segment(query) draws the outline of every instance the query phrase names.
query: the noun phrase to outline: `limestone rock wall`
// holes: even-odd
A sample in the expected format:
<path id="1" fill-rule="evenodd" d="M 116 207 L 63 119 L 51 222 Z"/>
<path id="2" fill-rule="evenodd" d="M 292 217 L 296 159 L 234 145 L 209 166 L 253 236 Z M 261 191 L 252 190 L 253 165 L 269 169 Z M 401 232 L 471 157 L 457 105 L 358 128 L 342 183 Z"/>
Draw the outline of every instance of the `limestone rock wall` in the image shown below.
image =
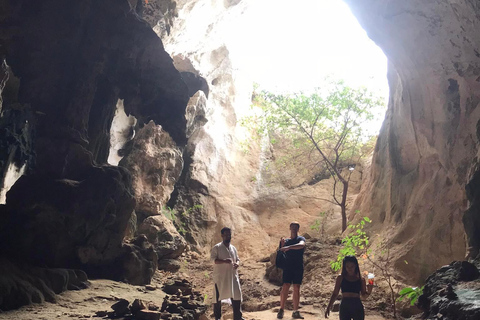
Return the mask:
<path id="1" fill-rule="evenodd" d="M 471 0 L 449 1 L 394 1 L 372 0 L 356 1 L 346 0 L 350 7 L 371 38 L 383 49 L 389 60 L 389 70 L 390 100 L 385 122 L 381 130 L 372 162 L 370 176 L 357 201 L 357 207 L 363 213 L 368 212 L 374 222 L 373 229 L 388 238 L 393 246 L 397 261 L 396 266 L 407 272 L 414 281 L 422 281 L 436 268 L 457 259 L 463 259 L 466 251 L 465 230 L 473 256 L 479 252 L 479 211 L 474 205 L 465 213 L 469 205 L 465 187 L 478 168 L 479 123 L 480 111 L 477 107 L 480 101 L 480 39 L 478 32 L 480 13 L 480 3 Z M 476 203 L 476 183 L 471 183 L 470 203 Z"/>
<path id="2" fill-rule="evenodd" d="M 267 238 L 259 223 L 258 216 L 245 205 L 252 197 L 254 189 L 251 180 L 258 168 L 256 161 L 247 157 L 239 147 L 242 128 L 238 124 L 240 110 L 248 108 L 251 89 L 251 82 L 236 69 L 228 48 L 228 35 L 225 31 L 232 22 L 245 8 L 246 2 L 228 3 L 224 1 L 177 1 L 178 16 L 169 36 L 163 38 L 166 50 L 172 55 L 176 67 L 184 77 L 188 74 L 203 78 L 206 82 L 197 81 L 205 94 L 205 101 L 203 105 L 205 124 L 201 127 L 189 131 L 189 138 L 184 153 L 185 168 L 170 202 L 179 213 L 186 213 L 184 219 L 189 231 L 185 237 L 200 251 L 208 251 L 212 244 L 220 241 L 220 229 L 226 225 L 233 226 L 237 248 L 246 252 L 253 251 L 251 241 L 242 241 L 248 237 L 258 237 L 260 243 Z"/>
<path id="3" fill-rule="evenodd" d="M 391 97 L 385 123 L 382 129 L 366 182 L 350 216 L 353 220 L 356 208 L 373 219 L 372 231 L 380 232 L 393 246 L 398 267 L 419 281 L 440 265 L 463 257 L 465 253 L 464 225 L 462 219 L 468 206 L 465 186 L 474 172 L 478 143 L 476 107 L 480 100 L 477 95 L 479 71 L 476 29 L 478 5 L 471 1 L 445 1 L 427 2 L 418 0 L 407 2 L 366 0 L 362 1 L 347 1 L 372 39 L 384 50 L 390 60 L 389 75 Z M 205 95 L 202 99 L 193 99 L 189 105 L 201 108 L 201 125 L 190 127 L 187 133 L 188 142 L 183 152 L 184 168 L 169 202 L 182 217 L 188 227 L 187 240 L 202 251 L 218 240 L 218 231 L 224 224 L 233 226 L 241 250 L 248 251 L 253 248 L 242 248 L 242 237 L 256 236 L 268 242 L 266 234 L 275 237 L 281 227 L 273 222 L 272 216 L 296 217 L 306 224 L 311 222 L 308 212 L 331 210 L 315 200 L 316 196 L 328 197 L 324 188 L 306 187 L 293 191 L 278 185 L 270 188 L 264 168 L 268 160 L 268 145 L 251 147 L 247 157 L 240 146 L 242 131 L 237 122 L 243 110 L 249 105 L 250 82 L 236 67 L 229 50 L 228 28 L 248 5 L 249 1 L 155 0 L 147 2 L 131 0 L 136 11 L 140 12 L 163 41 L 188 87 L 190 97 L 200 88 Z M 465 216 L 470 245 L 474 254 L 480 242 L 476 235 L 478 220 L 474 205 Z M 470 201 L 476 200 L 475 183 L 471 183 Z"/>
<path id="4" fill-rule="evenodd" d="M 0 118 L 0 170 L 1 174 L 0 185 L 0 203 L 5 203 L 6 193 L 13 184 L 28 168 L 28 164 L 31 166 L 34 162 L 32 154 L 32 121 L 34 117 L 32 110 L 28 104 L 20 103 L 18 99 L 20 81 L 15 75 L 4 59 L 0 68 L 0 111 L 2 115 Z"/>
<path id="5" fill-rule="evenodd" d="M 121 160 L 119 165 L 128 169 L 132 176 L 133 183 L 132 188 L 135 194 L 136 204 L 135 211 L 141 222 L 146 217 L 159 214 L 163 206 L 165 206 L 173 190 L 174 185 L 181 172 L 183 165 L 183 161 L 181 152 L 169 135 L 152 121 L 151 121 L 137 132 L 135 137 L 132 141 L 128 155 Z"/>

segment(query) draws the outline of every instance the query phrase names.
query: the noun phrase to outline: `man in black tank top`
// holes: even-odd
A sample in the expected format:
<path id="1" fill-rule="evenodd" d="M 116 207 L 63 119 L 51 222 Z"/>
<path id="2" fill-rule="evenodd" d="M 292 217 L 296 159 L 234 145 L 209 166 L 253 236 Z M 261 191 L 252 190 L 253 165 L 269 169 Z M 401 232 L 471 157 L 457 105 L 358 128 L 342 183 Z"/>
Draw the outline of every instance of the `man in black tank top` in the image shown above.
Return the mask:
<path id="1" fill-rule="evenodd" d="M 286 265 L 283 271 L 283 284 L 281 294 L 280 309 L 277 315 L 277 319 L 283 319 L 285 304 L 288 297 L 288 292 L 291 284 L 293 283 L 293 302 L 294 310 L 292 316 L 295 319 L 304 319 L 298 310 L 300 298 L 300 286 L 302 282 L 304 269 L 303 262 L 303 256 L 305 249 L 305 238 L 298 235 L 299 228 L 300 226 L 298 222 L 292 222 L 290 225 L 290 229 L 291 237 L 287 239 L 282 238 L 280 242 L 280 250 L 286 252 Z"/>

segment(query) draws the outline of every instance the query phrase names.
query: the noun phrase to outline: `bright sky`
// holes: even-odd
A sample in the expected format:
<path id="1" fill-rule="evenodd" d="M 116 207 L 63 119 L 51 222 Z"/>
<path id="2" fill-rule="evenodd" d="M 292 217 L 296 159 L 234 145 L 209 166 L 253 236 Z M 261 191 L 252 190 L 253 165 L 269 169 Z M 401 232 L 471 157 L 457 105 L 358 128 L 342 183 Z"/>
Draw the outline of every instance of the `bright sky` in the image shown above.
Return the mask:
<path id="1" fill-rule="evenodd" d="M 255 0 L 239 21 L 232 24 L 232 42 L 228 44 L 232 58 L 243 71 L 249 72 L 254 81 L 260 84 L 262 88 L 272 91 L 282 90 L 297 91 L 301 90 L 306 91 L 317 86 L 327 74 L 343 79 L 351 86 L 366 86 L 388 98 L 388 87 L 386 77 L 387 59 L 383 53 L 366 34 L 346 4 L 340 0 Z"/>
<path id="2" fill-rule="evenodd" d="M 342 0 L 253 0 L 238 21 L 231 21 L 229 30 L 224 31 L 230 35 L 228 45 L 231 57 L 235 67 L 249 73 L 250 77 L 264 89 L 275 92 L 284 91 L 296 92 L 301 91 L 307 92 L 320 85 L 326 76 L 342 79 L 351 87 L 364 86 L 385 98 L 385 106 L 388 100 L 387 60 L 382 51 L 367 35 L 351 12 L 348 6 Z M 384 110 L 379 110 L 376 119 L 365 125 L 365 130 L 374 135 L 378 133 L 384 118 Z"/>

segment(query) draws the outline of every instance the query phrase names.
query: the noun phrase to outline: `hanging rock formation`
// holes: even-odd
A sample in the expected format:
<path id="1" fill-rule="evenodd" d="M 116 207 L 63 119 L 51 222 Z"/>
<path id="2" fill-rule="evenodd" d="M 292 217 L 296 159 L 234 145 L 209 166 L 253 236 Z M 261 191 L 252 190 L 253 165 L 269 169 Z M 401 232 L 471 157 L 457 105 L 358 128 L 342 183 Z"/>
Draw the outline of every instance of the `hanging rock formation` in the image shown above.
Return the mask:
<path id="1" fill-rule="evenodd" d="M 180 175 L 183 165 L 183 161 L 181 152 L 167 132 L 163 131 L 161 126 L 156 125 L 152 120 L 135 134 L 135 138 L 131 141 L 128 153 L 120 162 L 119 165 L 126 168 L 132 175 L 133 184 L 132 185 L 136 201 L 135 211 L 140 221 L 143 221 L 146 217 L 159 214 L 169 199 L 175 183 Z"/>

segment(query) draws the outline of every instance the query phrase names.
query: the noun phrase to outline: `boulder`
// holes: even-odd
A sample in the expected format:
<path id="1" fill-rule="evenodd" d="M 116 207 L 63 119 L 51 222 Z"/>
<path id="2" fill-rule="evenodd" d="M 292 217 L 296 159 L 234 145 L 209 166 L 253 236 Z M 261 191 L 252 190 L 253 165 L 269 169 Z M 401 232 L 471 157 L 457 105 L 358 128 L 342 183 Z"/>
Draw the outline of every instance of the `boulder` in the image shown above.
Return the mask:
<path id="1" fill-rule="evenodd" d="M 147 310 L 141 310 L 137 312 L 135 316 L 135 319 L 140 320 L 159 320 L 161 316 L 161 313 L 157 311 Z"/>
<path id="2" fill-rule="evenodd" d="M 163 290 L 168 293 L 165 297 L 160 310 L 163 313 L 167 312 L 173 316 L 164 318 L 167 319 L 174 319 L 179 316 L 182 319 L 197 320 L 205 313 L 207 308 L 203 301 L 203 298 L 199 291 L 194 291 L 191 283 L 186 280 L 170 279 L 165 285 Z"/>
<path id="3" fill-rule="evenodd" d="M 438 318 L 445 320 L 472 320 L 480 318 L 480 307 L 478 304 L 478 298 L 480 295 L 480 285 L 478 281 L 479 272 L 475 264 L 464 261 L 455 261 L 450 264 L 440 268 L 427 278 L 422 294 L 418 300 L 418 305 L 424 312 L 424 317 L 429 319 Z"/>
<path id="4" fill-rule="evenodd" d="M 138 234 L 143 234 L 147 237 L 148 241 L 152 243 L 157 253 L 160 260 L 165 259 L 174 259 L 180 256 L 184 251 L 186 247 L 186 242 L 176 229 L 172 221 L 163 215 L 157 215 L 146 218 L 138 227 Z"/>
<path id="5" fill-rule="evenodd" d="M 161 271 L 162 270 L 174 273 L 175 272 L 179 271 L 181 267 L 181 265 L 179 261 L 174 259 L 161 259 L 160 261 L 159 259 L 158 267 Z"/>
<path id="6" fill-rule="evenodd" d="M 125 299 L 120 299 L 120 300 L 111 306 L 111 307 L 114 311 L 115 316 L 116 316 L 120 317 L 125 315 L 128 311 L 129 313 L 129 301 Z"/>
<path id="7" fill-rule="evenodd" d="M 136 285 L 142 285 L 149 284 L 154 274 L 158 267 L 158 257 L 154 249 L 143 236 L 139 236 L 130 243 L 123 244 L 124 254 L 120 259 L 121 263 L 120 273 L 124 281 Z M 141 240 L 142 244 L 138 244 L 140 238 Z M 119 267 L 113 266 L 111 268 L 117 268 Z"/>

